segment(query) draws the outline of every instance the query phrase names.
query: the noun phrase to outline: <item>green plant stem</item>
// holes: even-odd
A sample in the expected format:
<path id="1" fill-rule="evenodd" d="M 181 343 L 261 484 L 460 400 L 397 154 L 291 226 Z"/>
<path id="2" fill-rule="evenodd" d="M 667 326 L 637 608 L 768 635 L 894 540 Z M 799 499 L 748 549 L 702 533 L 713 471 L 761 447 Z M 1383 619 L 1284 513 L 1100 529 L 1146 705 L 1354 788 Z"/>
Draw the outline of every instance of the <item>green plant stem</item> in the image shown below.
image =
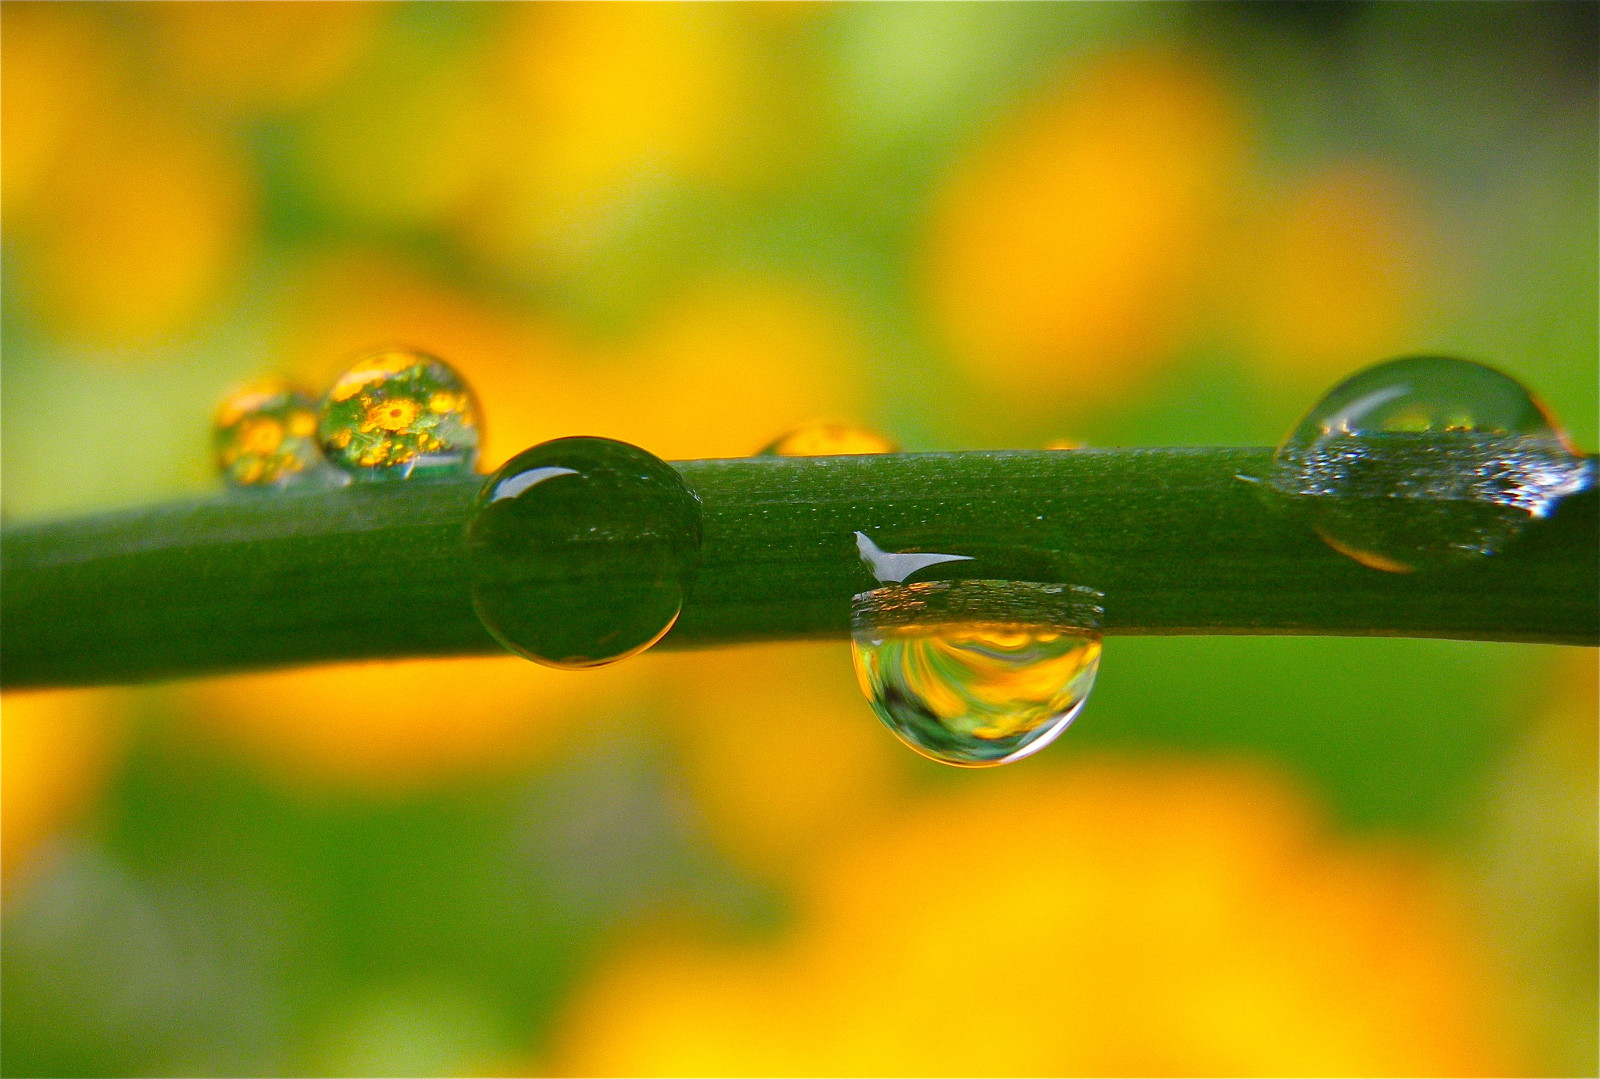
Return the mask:
<path id="1" fill-rule="evenodd" d="M 886 548 L 984 552 L 986 573 L 999 577 L 1069 576 L 1104 592 L 1107 633 L 1386 635 L 1593 645 L 1600 625 L 1596 492 L 1576 495 L 1501 554 L 1461 568 L 1426 574 L 1384 574 L 1338 555 L 1240 476 L 1264 476 L 1271 452 L 1265 449 L 1107 449 L 1064 452 L 982 452 L 804 459 L 776 458 L 681 462 L 677 466 L 705 504 L 705 547 L 695 592 L 661 647 L 696 648 L 744 641 L 846 637 L 851 595 L 875 586 L 857 554 L 854 532 L 864 530 Z M 480 477 L 299 492 L 250 492 L 74 519 L 7 526 L 1 534 L 0 682 L 9 687 L 135 682 L 329 661 L 499 652 L 473 612 L 460 536 Z"/>

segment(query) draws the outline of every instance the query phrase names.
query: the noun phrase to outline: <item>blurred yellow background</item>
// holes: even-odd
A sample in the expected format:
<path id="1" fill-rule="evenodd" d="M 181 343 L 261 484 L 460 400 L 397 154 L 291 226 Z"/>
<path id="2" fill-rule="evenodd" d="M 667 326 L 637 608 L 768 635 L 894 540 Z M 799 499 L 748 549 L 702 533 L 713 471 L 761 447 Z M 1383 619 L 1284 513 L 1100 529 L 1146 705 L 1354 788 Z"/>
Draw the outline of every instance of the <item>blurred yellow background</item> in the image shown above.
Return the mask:
<path id="1" fill-rule="evenodd" d="M 1595 4 L 165 3 L 3 3 L 2 508 L 8 522 L 216 492 L 207 429 L 217 400 L 242 381 L 280 373 L 320 393 L 356 350 L 397 342 L 434 352 L 464 372 L 485 409 L 485 467 L 560 434 L 618 436 L 666 458 L 745 455 L 806 422 L 864 423 L 909 449 L 1275 442 L 1324 388 L 1355 368 L 1403 352 L 1439 351 L 1490 362 L 1529 382 L 1588 450 L 1597 443 L 1597 32 Z M 1597 677 L 1593 650 L 1430 641 L 1112 638 L 1094 699 L 1059 746 L 999 773 L 942 770 L 898 746 L 860 700 L 842 642 L 645 656 L 598 672 L 555 672 L 509 657 L 323 667 L 146 687 L 8 694 L 3 702 L 5 1074 L 1406 1075 L 1595 1074 Z"/>

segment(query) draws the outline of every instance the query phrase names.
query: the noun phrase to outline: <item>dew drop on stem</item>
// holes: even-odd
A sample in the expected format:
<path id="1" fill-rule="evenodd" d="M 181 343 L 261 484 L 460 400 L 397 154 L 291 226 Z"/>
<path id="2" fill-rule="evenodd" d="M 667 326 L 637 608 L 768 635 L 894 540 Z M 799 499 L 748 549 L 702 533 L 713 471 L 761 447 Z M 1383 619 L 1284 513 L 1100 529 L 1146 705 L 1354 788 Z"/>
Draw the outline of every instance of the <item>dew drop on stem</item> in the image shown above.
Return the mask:
<path id="1" fill-rule="evenodd" d="M 756 456 L 829 456 L 895 453 L 899 451 L 898 445 L 880 433 L 862 426 L 838 423 L 819 423 L 804 426 L 786 433 L 758 451 Z"/>
<path id="2" fill-rule="evenodd" d="M 282 487 L 305 481 L 319 471 L 323 463 L 316 439 L 317 415 L 315 400 L 300 388 L 276 378 L 258 380 L 231 393 L 219 406 L 213 425 L 213 449 L 218 470 L 228 484 L 238 487 Z"/>
<path id="3" fill-rule="evenodd" d="M 320 405 L 318 436 L 325 458 L 360 482 L 461 475 L 472 472 L 477 462 L 481 432 L 480 410 L 470 386 L 450 365 L 435 357 L 411 349 L 387 348 L 363 354 L 332 386 Z"/>
<path id="4" fill-rule="evenodd" d="M 1076 586 L 1019 581 L 966 579 L 889 585 L 855 596 L 852 613 L 852 654 L 859 683 L 876 714 L 895 735 L 919 753 L 943 763 L 963 767 L 985 767 L 1015 762 L 1044 748 L 1074 721 L 1094 685 L 1101 648 L 1099 592 Z"/>
<path id="5" fill-rule="evenodd" d="M 1594 485 L 1594 462 L 1576 454 L 1543 405 L 1519 382 L 1492 368 L 1465 360 L 1436 356 L 1414 356 L 1379 363 L 1341 382 L 1316 404 L 1277 450 L 1265 487 L 1287 501 L 1330 546 L 1371 569 L 1408 573 L 1466 563 L 1501 551 L 1535 520 L 1549 516 L 1564 498 Z"/>
<path id="6" fill-rule="evenodd" d="M 610 439 L 580 436 L 550 440 L 516 455 L 486 480 L 471 511 L 465 535 L 472 601 L 482 623 L 506 648 L 544 665 L 574 670 L 619 661 L 649 648 L 674 625 L 698 570 L 702 531 L 700 502 L 672 466 L 637 446 Z"/>

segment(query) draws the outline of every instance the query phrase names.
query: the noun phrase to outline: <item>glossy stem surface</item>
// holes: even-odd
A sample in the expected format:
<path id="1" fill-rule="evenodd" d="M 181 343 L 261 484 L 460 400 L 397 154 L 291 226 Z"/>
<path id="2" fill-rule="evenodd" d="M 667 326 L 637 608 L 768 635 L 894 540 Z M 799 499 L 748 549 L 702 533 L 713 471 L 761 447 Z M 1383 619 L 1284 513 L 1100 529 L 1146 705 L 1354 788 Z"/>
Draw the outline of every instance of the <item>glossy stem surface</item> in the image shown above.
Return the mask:
<path id="1" fill-rule="evenodd" d="M 859 559 L 854 533 L 931 550 L 988 550 L 993 575 L 1005 576 L 1007 551 L 1020 550 L 1015 576 L 1026 579 L 1038 553 L 1064 560 L 1079 583 L 1104 591 L 1106 634 L 1303 634 L 1405 636 L 1594 645 L 1600 627 L 1596 491 L 1576 495 L 1500 555 L 1452 570 L 1418 574 L 1384 574 L 1337 554 L 1240 476 L 1266 476 L 1271 450 L 1207 448 L 978 452 L 822 458 L 758 458 L 680 462 L 675 465 L 704 502 L 705 536 L 699 579 L 679 621 L 658 647 L 691 648 L 758 640 L 849 637 L 851 596 L 876 586 Z M 471 608 L 461 537 L 481 477 L 303 492 L 246 493 L 71 519 L 7 525 L 0 534 L 0 679 L 6 687 L 136 682 L 327 661 L 500 652 Z M 614 556 L 597 542 L 595 559 Z"/>

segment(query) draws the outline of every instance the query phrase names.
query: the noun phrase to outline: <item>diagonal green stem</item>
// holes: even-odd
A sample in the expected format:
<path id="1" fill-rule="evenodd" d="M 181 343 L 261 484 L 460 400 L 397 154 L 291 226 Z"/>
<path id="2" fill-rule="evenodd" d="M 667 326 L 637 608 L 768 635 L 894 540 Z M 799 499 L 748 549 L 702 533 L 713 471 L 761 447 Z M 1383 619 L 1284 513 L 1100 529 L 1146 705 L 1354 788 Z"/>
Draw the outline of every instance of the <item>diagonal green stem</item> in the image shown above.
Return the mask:
<path id="1" fill-rule="evenodd" d="M 1574 496 L 1505 552 L 1474 565 L 1431 574 L 1389 574 L 1363 567 L 1334 552 L 1238 477 L 1265 474 L 1267 449 L 1107 449 L 1064 452 L 982 452 L 804 459 L 776 458 L 681 462 L 678 466 L 705 506 L 705 548 L 696 590 L 663 647 L 691 648 L 754 640 L 845 637 L 852 595 L 874 585 L 858 556 L 854 533 L 865 530 L 886 547 L 979 553 L 987 576 L 1027 579 L 1065 575 L 1105 592 L 1107 633 L 1315 634 L 1412 636 L 1593 645 L 1600 627 L 1596 491 Z M 132 682 L 336 660 L 497 652 L 471 608 L 460 536 L 479 478 L 304 492 L 245 493 L 76 519 L 9 526 L 3 532 L 0 680 L 8 687 Z"/>

